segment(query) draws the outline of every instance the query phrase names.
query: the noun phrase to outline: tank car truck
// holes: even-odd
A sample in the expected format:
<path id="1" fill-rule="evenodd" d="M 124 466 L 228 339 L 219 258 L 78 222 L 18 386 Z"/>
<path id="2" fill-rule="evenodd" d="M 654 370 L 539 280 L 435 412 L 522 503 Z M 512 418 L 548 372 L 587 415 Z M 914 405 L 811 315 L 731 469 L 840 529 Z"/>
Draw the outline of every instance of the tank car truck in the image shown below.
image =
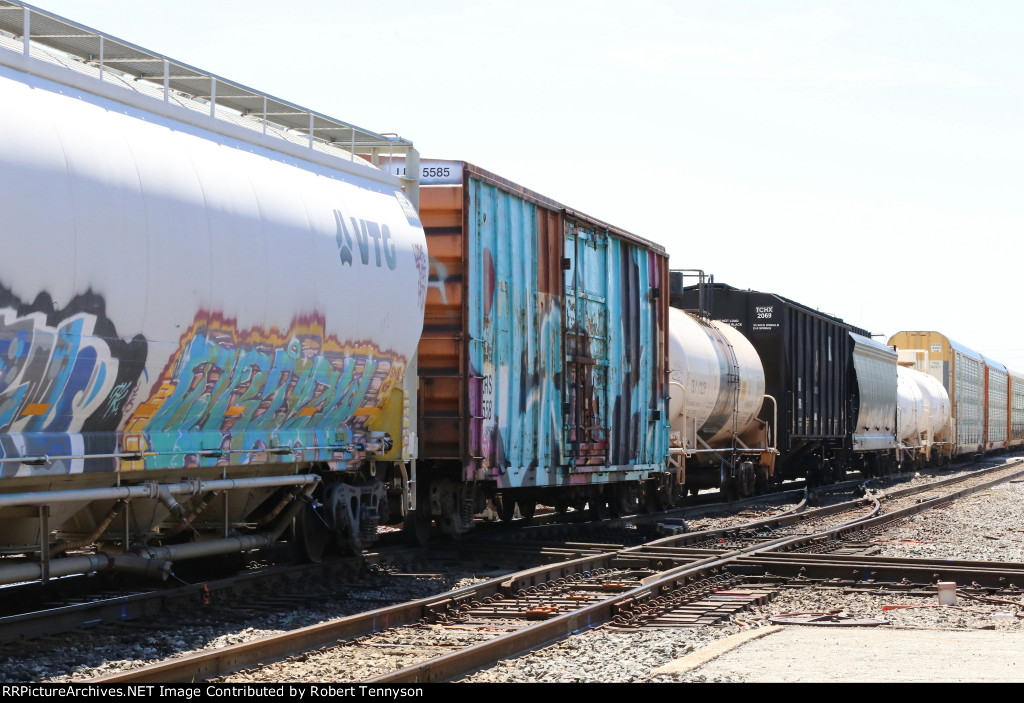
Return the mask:
<path id="1" fill-rule="evenodd" d="M 418 513 L 424 525 L 432 519 L 447 535 L 461 535 L 490 501 L 504 520 L 532 516 L 538 502 L 564 510 L 635 512 L 644 496 L 656 500 L 671 492 L 671 475 L 666 472 L 668 433 L 666 414 L 668 281 L 667 255 L 662 247 L 580 213 L 465 161 L 423 160 L 420 173 L 420 208 L 429 254 L 424 331 L 419 346 Z M 405 163 L 396 162 L 394 169 L 401 174 Z"/>
<path id="2" fill-rule="evenodd" d="M 839 481 L 853 468 L 871 476 L 889 472 L 898 462 L 896 430 L 897 352 L 870 338 L 869 332 L 776 294 L 741 289 L 708 280 L 687 287 L 684 271 L 672 271 L 672 305 L 734 327 L 752 345 L 763 366 L 766 400 L 759 418 L 772 426 L 770 447 L 778 452 L 771 475 L 772 481 L 805 477 L 813 483 Z"/>
<path id="3" fill-rule="evenodd" d="M 394 177 L 373 165 L 379 155 L 399 152 L 416 161 L 411 142 L 361 130 L 18 2 L 0 3 L 0 240 L 0 501 L 0 583 L 37 580 L 110 568 L 166 575 L 175 560 L 248 551 L 271 544 L 292 525 L 306 555 L 315 559 L 329 541 L 355 551 L 376 537 L 378 523 L 400 520 L 409 508 L 416 397 L 406 390 L 419 338 L 427 287 L 427 248 L 415 205 L 415 181 Z"/>
<path id="4" fill-rule="evenodd" d="M 763 403 L 774 403 L 774 399 L 765 396 L 765 375 L 760 359 L 753 347 L 740 332 L 729 325 L 670 307 L 669 316 L 670 342 L 670 454 L 673 467 L 682 472 L 679 483 L 693 494 L 704 488 L 718 487 L 730 499 L 764 491 L 773 475 L 776 451 L 770 442 L 770 423 L 759 418 Z M 775 409 L 773 404 L 770 409 L 774 419 Z"/>

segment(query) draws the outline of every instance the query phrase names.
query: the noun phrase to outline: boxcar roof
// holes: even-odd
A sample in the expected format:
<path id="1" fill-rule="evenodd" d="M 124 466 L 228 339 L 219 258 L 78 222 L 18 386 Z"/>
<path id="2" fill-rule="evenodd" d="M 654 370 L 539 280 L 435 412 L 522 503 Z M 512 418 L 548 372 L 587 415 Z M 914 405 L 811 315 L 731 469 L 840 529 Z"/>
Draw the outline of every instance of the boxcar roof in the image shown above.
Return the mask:
<path id="1" fill-rule="evenodd" d="M 516 195 L 527 201 L 548 209 L 562 211 L 566 217 L 584 222 L 595 228 L 605 230 L 616 237 L 627 240 L 667 257 L 667 252 L 663 246 L 652 241 L 568 207 L 551 198 L 538 193 L 476 165 L 459 159 L 436 159 L 440 161 L 449 161 L 462 164 L 465 173 L 471 174 L 475 178 L 505 191 Z M 425 161 L 435 159 L 421 159 Z"/>

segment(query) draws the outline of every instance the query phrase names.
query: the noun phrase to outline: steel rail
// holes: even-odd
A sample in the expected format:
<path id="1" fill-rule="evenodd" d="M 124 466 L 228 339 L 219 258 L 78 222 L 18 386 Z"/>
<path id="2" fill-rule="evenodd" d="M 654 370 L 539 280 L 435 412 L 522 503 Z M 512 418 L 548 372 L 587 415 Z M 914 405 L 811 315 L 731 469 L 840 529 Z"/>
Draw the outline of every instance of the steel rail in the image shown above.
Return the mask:
<path id="1" fill-rule="evenodd" d="M 499 577 L 436 597 L 421 599 L 253 641 L 115 673 L 91 680 L 97 683 L 156 683 L 191 682 L 215 677 L 272 660 L 279 660 L 343 640 L 365 635 L 387 628 L 413 624 L 420 621 L 425 613 L 507 592 L 513 593 L 574 574 L 612 566 L 615 561 L 631 555 L 648 561 L 659 556 L 646 557 L 636 552 L 638 547 L 592 555 Z M 621 604 L 634 598 L 632 591 L 578 612 L 556 617 L 491 641 L 491 647 L 501 647 L 521 636 L 526 643 L 566 634 L 608 622 Z M 705 557 L 671 570 L 699 571 L 703 565 L 711 570 L 725 559 L 704 550 L 685 550 Z M 650 544 L 658 548 L 667 548 L 689 535 L 665 537 Z M 748 552 L 763 545 L 759 544 L 729 553 L 734 555 Z M 827 513 L 836 512 L 835 505 L 817 510 Z M 485 650 L 471 648 L 474 657 Z M 529 649 L 536 644 L 510 646 Z M 639 591 L 646 592 L 651 587 L 644 585 Z M 459 652 L 448 656 L 459 658 Z"/>
<path id="2" fill-rule="evenodd" d="M 643 585 L 595 604 L 551 618 L 485 642 L 390 673 L 366 679 L 364 683 L 424 683 L 444 681 L 461 676 L 495 661 L 548 645 L 565 637 L 610 622 L 624 606 L 654 598 L 700 579 L 717 576 L 721 568 L 740 556 L 769 547 L 778 547 L 804 537 L 781 537 L 761 544 L 752 545 L 669 569 L 646 580 Z M 648 546 L 668 546 L 681 540 L 682 535 L 663 538 L 649 545 L 622 550 L 620 556 L 632 555 L 642 559 L 642 550 Z M 811 511 L 822 517 L 838 512 L 836 505 Z M 806 520 L 808 514 L 801 514 L 800 518 Z M 872 512 L 879 510 L 876 504 Z"/>
<path id="3" fill-rule="evenodd" d="M 233 671 L 307 652 L 311 649 L 379 631 L 420 621 L 425 613 L 442 612 L 449 607 L 498 594 L 518 591 L 577 573 L 643 561 L 687 559 L 687 564 L 675 565 L 643 581 L 642 585 L 572 612 L 565 613 L 453 653 L 434 658 L 391 673 L 367 679 L 365 683 L 420 683 L 450 680 L 492 663 L 551 643 L 566 636 L 607 623 L 622 610 L 702 579 L 716 577 L 725 566 L 745 556 L 821 538 L 841 528 L 833 528 L 808 535 L 779 537 L 723 553 L 685 548 L 687 540 L 701 533 L 669 536 L 641 546 L 582 557 L 501 577 L 435 597 L 384 608 L 276 636 L 193 655 L 98 678 L 93 682 L 189 682 L 221 676 Z M 868 501 L 861 499 L 785 517 L 796 523 L 837 513 Z M 725 534 L 757 526 L 779 524 L 779 516 L 711 532 Z M 870 518 L 859 517 L 852 523 L 862 525 Z M 880 509 L 876 500 L 871 512 L 875 517 Z M 914 489 L 921 491 L 932 489 L 931 484 Z M 693 562 L 688 559 L 707 554 Z"/>
<path id="4" fill-rule="evenodd" d="M 765 544 L 743 548 L 727 554 L 669 570 L 645 585 L 599 603 L 548 620 L 450 654 L 441 656 L 391 673 L 367 679 L 365 683 L 423 683 L 443 681 L 467 674 L 495 661 L 548 645 L 571 634 L 609 622 L 617 612 L 619 606 L 656 597 L 663 591 L 670 591 L 688 580 L 714 574 L 720 569 L 743 555 L 800 544 L 806 541 L 820 539 L 839 530 L 829 529 L 812 535 L 783 538 Z M 993 483 L 1008 481 L 1024 471 L 997 480 Z M 929 507 L 940 504 L 936 501 L 928 501 L 925 505 Z M 669 537 L 658 542 L 665 543 L 679 538 Z M 968 493 L 968 488 L 954 494 L 960 496 Z M 1007 469 L 1007 464 L 992 470 L 997 471 Z M 855 524 L 865 525 L 865 519 L 860 519 Z M 886 515 L 868 519 L 890 518 Z M 978 474 L 973 474 L 961 480 L 966 480 Z M 880 511 L 877 503 L 873 511 Z"/>
<path id="5" fill-rule="evenodd" d="M 90 682 L 103 683 L 133 682 L 144 683 L 159 683 L 192 682 L 218 676 L 274 659 L 282 659 L 342 640 L 365 635 L 385 629 L 419 622 L 425 613 L 446 608 L 450 604 L 466 603 L 494 595 L 509 589 L 520 590 L 575 573 L 607 567 L 616 553 L 609 552 L 527 570 L 513 575 L 506 575 L 440 595 L 382 608 L 250 642 L 236 644 L 222 649 L 202 652 L 171 660 L 95 678 Z"/>
<path id="6" fill-rule="evenodd" d="M 852 582 L 881 587 L 885 584 L 900 584 L 905 579 L 915 586 L 932 585 L 940 581 L 954 582 L 960 585 L 974 585 L 985 588 L 1019 588 L 1024 586 L 1024 563 L 1004 563 L 996 564 L 983 562 L 846 555 L 821 555 L 761 553 L 738 559 L 729 566 L 733 573 L 748 575 L 769 573 L 773 576 L 815 579 L 839 579 L 837 585 L 847 585 Z"/>

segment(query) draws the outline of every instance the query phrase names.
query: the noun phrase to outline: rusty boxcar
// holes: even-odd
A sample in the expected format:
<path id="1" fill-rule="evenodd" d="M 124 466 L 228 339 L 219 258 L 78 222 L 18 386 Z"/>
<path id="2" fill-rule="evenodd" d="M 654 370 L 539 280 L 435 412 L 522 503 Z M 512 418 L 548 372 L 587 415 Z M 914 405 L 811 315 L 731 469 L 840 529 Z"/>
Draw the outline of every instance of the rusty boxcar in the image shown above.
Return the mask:
<path id="1" fill-rule="evenodd" d="M 664 480 L 668 441 L 666 410 L 668 259 L 663 247 L 582 214 L 465 161 L 422 161 L 420 210 L 427 239 L 429 267 L 424 328 L 418 351 L 420 387 L 418 510 L 424 520 L 430 514 L 447 533 L 458 534 L 469 527 L 472 517 L 491 499 L 505 519 L 511 518 L 517 502 L 520 514 L 529 518 L 538 500 L 561 507 L 628 510 L 636 505 L 645 481 L 653 494 Z"/>

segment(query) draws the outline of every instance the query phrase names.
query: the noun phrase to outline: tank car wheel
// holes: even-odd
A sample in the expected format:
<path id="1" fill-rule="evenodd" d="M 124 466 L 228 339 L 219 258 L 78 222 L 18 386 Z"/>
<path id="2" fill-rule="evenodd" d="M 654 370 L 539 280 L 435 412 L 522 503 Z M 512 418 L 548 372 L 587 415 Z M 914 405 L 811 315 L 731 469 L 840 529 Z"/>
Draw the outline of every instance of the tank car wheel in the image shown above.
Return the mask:
<path id="1" fill-rule="evenodd" d="M 306 504 L 300 511 L 294 520 L 292 528 L 295 554 L 298 559 L 314 563 L 320 563 L 330 538 L 330 529 L 323 517 L 312 504 Z"/>
<path id="2" fill-rule="evenodd" d="M 338 534 L 336 542 L 338 547 L 342 553 L 347 556 L 357 556 L 361 554 L 363 550 L 363 541 L 360 535 L 344 535 Z"/>
<path id="3" fill-rule="evenodd" d="M 440 529 L 445 538 L 451 541 L 456 542 L 461 540 L 466 530 L 458 516 L 442 515 L 437 521 Z"/>
<path id="4" fill-rule="evenodd" d="M 738 499 L 738 492 L 737 492 L 734 479 L 729 478 L 722 481 L 719 488 L 719 492 L 724 502 L 732 502 Z"/>
<path id="5" fill-rule="evenodd" d="M 403 536 L 405 541 L 412 546 L 420 547 L 428 545 L 431 531 L 432 520 L 428 510 L 421 507 L 422 508 L 416 510 L 407 512 L 404 520 L 403 529 Z"/>
<path id="6" fill-rule="evenodd" d="M 758 495 L 766 494 L 769 490 L 770 486 L 770 479 L 768 471 L 768 467 L 760 464 L 755 464 L 755 494 Z"/>
<path id="7" fill-rule="evenodd" d="M 756 473 L 754 464 L 751 462 L 742 462 L 739 467 L 737 480 L 739 497 L 744 498 L 749 497 L 754 495 L 756 490 Z"/>

